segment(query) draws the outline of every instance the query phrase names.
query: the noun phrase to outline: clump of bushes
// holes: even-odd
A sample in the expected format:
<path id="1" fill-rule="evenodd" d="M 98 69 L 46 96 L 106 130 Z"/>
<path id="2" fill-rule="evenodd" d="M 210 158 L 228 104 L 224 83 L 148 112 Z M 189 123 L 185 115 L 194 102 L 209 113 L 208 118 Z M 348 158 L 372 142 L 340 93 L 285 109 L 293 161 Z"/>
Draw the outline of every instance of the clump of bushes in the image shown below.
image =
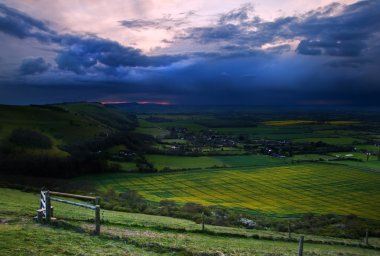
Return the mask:
<path id="1" fill-rule="evenodd" d="M 31 148 L 50 149 L 51 149 L 53 144 L 50 138 L 47 136 L 39 132 L 33 130 L 27 129 L 14 129 L 11 134 L 9 138 L 9 141 L 13 144 L 18 146 L 22 146 Z"/>
<path id="2" fill-rule="evenodd" d="M 127 190 L 126 192 L 117 194 L 114 190 L 110 189 L 102 195 L 101 204 L 103 208 L 113 210 L 119 211 L 136 212 L 145 212 L 148 206 L 144 198 L 135 191 L 131 190 Z"/>

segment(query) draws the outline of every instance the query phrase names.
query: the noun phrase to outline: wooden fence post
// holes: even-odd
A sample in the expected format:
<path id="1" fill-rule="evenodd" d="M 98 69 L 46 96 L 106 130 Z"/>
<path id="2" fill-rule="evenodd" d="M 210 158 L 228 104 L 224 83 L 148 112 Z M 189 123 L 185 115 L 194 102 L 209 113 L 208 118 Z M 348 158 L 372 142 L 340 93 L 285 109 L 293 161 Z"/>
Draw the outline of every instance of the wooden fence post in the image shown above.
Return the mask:
<path id="1" fill-rule="evenodd" d="M 368 240 L 369 235 L 369 231 L 367 227 L 365 235 L 365 244 L 368 245 L 369 245 Z"/>
<path id="2" fill-rule="evenodd" d="M 96 227 L 95 228 L 95 234 L 98 235 L 100 234 L 100 206 L 98 205 L 96 205 L 95 212 L 95 223 Z"/>
<path id="3" fill-rule="evenodd" d="M 95 200 L 95 205 L 100 205 L 100 198 L 98 195 Z"/>
<path id="4" fill-rule="evenodd" d="M 41 189 L 40 196 L 40 206 L 38 210 L 37 211 L 37 221 L 38 223 L 42 223 L 44 215 L 43 209 L 45 209 L 46 200 L 45 199 L 45 192 L 42 190 Z"/>
<path id="5" fill-rule="evenodd" d="M 46 219 L 47 223 L 50 223 L 51 219 L 51 206 L 50 195 L 49 191 L 46 191 L 45 194 L 45 205 Z"/>
<path id="6" fill-rule="evenodd" d="M 206 230 L 205 229 L 205 219 L 204 212 L 202 212 L 202 231 Z"/>
<path id="7" fill-rule="evenodd" d="M 289 221 L 288 224 L 288 239 L 291 239 L 291 225 Z"/>
<path id="8" fill-rule="evenodd" d="M 42 209 L 46 207 L 45 206 L 44 204 L 46 200 L 45 199 L 45 195 L 44 191 L 41 190 L 40 195 L 40 208 L 38 209 Z"/>
<path id="9" fill-rule="evenodd" d="M 303 248 L 304 236 L 301 236 L 299 242 L 299 247 L 298 256 L 302 256 L 303 254 Z"/>

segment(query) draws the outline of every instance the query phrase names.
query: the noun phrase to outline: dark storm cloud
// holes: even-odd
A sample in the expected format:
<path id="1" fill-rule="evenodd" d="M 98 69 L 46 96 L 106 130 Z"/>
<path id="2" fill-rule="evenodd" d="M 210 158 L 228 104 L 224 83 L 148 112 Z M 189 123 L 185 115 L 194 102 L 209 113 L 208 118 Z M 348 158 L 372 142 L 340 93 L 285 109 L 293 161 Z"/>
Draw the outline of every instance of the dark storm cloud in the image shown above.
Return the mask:
<path id="1" fill-rule="evenodd" d="M 343 56 L 352 57 L 361 55 L 364 50 L 368 49 L 371 40 L 380 30 L 380 17 L 379 13 L 380 7 L 380 1 L 364 1 L 356 3 L 352 5 L 346 6 L 340 14 L 336 16 L 324 16 L 337 9 L 341 6 L 334 4 L 322 10 L 318 11 L 310 12 L 305 20 L 296 24 L 291 28 L 296 30 L 297 35 L 304 36 L 308 39 L 302 40 L 297 50 L 301 54 L 321 55 L 320 54 L 335 56 Z"/>
<path id="2" fill-rule="evenodd" d="M 31 17 L 26 14 L 19 11 L 15 9 L 7 7 L 6 5 L 0 3 L 0 31 L 2 32 L 21 39 L 28 38 L 34 38 L 38 40 L 43 42 L 48 41 L 50 37 L 54 32 L 48 28 L 48 27 L 44 22 Z"/>
<path id="3" fill-rule="evenodd" d="M 232 21 L 236 21 L 243 22 L 249 19 L 249 13 L 253 11 L 254 9 L 252 4 L 246 4 L 241 7 L 233 10 L 224 14 L 223 13 L 219 19 L 219 23 L 222 24 L 224 24 Z"/>
<path id="4" fill-rule="evenodd" d="M 142 53 L 141 50 L 130 47 L 123 46 L 116 42 L 91 35 L 80 35 L 60 34 L 50 29 L 45 22 L 35 19 L 19 11 L 0 4 L 0 31 L 15 37 L 22 39 L 33 38 L 45 44 L 54 44 L 61 48 L 55 60 L 59 69 L 71 71 L 80 74 L 85 74 L 89 69 L 97 64 L 112 68 L 123 67 L 134 67 L 139 66 L 143 67 L 154 66 L 164 66 L 185 58 L 184 56 L 170 56 L 166 55 L 158 56 L 148 56 Z M 29 63 L 22 63 L 21 72 L 25 74 L 33 69 Z M 38 64 L 35 68 L 36 73 L 43 67 Z M 104 67 L 96 70 L 106 70 Z"/>
<path id="5" fill-rule="evenodd" d="M 165 66 L 185 58 L 185 56 L 173 55 L 148 56 L 143 54 L 140 50 L 130 47 L 123 46 L 116 42 L 104 39 L 93 37 L 88 37 L 62 36 L 60 44 L 66 47 L 65 49 L 59 52 L 56 61 L 60 69 L 72 71 L 76 73 L 87 73 L 88 69 L 96 65 L 111 68 L 124 67 L 148 67 Z M 100 70 L 105 70 L 104 68 Z"/>
<path id="6" fill-rule="evenodd" d="M 345 56 L 350 57 L 358 56 L 369 47 L 369 42 L 376 34 L 380 32 L 380 1 L 374 0 L 370 1 L 362 1 L 352 5 L 344 6 L 336 3 L 305 14 L 301 16 L 287 17 L 279 18 L 272 22 L 268 22 L 252 15 L 252 7 L 246 6 L 232 11 L 224 15 L 222 15 L 217 25 L 205 27 L 196 27 L 188 29 L 186 35 L 178 38 L 184 40 L 193 40 L 198 43 L 205 44 L 218 43 L 250 47 L 259 47 L 265 44 L 273 42 L 277 40 L 291 40 L 295 38 L 303 38 L 296 51 L 300 54 L 311 55 Z"/>
<path id="7" fill-rule="evenodd" d="M 160 24 L 156 21 L 148 20 L 134 19 L 136 20 L 126 20 L 120 21 L 120 24 L 128 28 L 132 28 L 139 29 L 149 27 L 155 27 L 159 25 Z"/>
<path id="8" fill-rule="evenodd" d="M 258 17 L 254 17 L 247 19 L 237 18 L 238 16 L 233 18 L 229 16 L 226 19 L 223 15 L 216 26 L 196 27 L 187 29 L 185 34 L 177 37 L 180 40 L 192 40 L 201 44 L 213 44 L 215 43 L 231 45 L 236 45 L 240 47 L 249 47 L 257 48 L 267 43 L 270 43 L 278 39 L 294 39 L 294 34 L 290 31 L 289 27 L 296 18 L 294 17 L 279 18 L 274 22 L 265 22 Z M 239 15 L 246 16 L 240 13 Z M 243 13 L 247 12 L 245 9 Z"/>
<path id="9" fill-rule="evenodd" d="M 333 56 L 338 56 L 355 57 L 360 55 L 365 45 L 361 40 L 355 41 L 352 40 L 348 41 L 323 41 L 317 40 L 319 41 L 309 40 L 302 40 L 298 46 L 297 50 L 299 54 L 312 55 L 321 55 L 323 54 Z"/>
<path id="10" fill-rule="evenodd" d="M 49 47 L 54 46 L 56 66 L 49 66 L 44 59 L 25 59 L 19 69 L 22 74 L 39 74 L 40 80 L 33 76 L 23 77 L 23 82 L 13 81 L 7 90 L 3 83 L 0 101 L 24 93 L 27 100 L 26 90 L 19 90 L 25 85 L 39 97 L 39 101 L 43 101 L 39 93 L 43 92 L 51 99 L 93 100 L 112 97 L 116 100 L 127 100 L 136 99 L 145 100 L 160 99 L 180 103 L 215 104 L 295 104 L 301 102 L 343 102 L 357 104 L 377 104 L 380 93 L 379 61 L 380 51 L 380 1 L 360 1 L 348 6 L 334 4 L 312 11 L 300 16 L 282 17 L 270 22 L 263 20 L 255 15 L 252 5 L 246 5 L 219 16 L 215 24 L 207 26 L 187 28 L 176 38 L 167 42 L 171 44 L 191 43 L 191 54 L 186 52 L 180 55 L 166 55 L 148 56 L 136 48 L 123 46 L 117 42 L 91 35 L 63 34 L 50 30 L 47 24 L 18 11 L 0 4 L 0 31 L 21 39 L 34 38 Z M 121 22 L 123 26 L 136 29 L 171 29 L 176 22 L 180 25 L 187 20 L 167 16 L 161 19 L 149 20 L 125 20 Z M 294 54 L 290 53 L 292 40 L 299 43 Z"/>
<path id="11" fill-rule="evenodd" d="M 226 24 L 224 25 L 212 27 L 205 27 L 191 28 L 191 34 L 187 36 L 183 37 L 183 39 L 194 39 L 199 43 L 205 44 L 210 43 L 214 43 L 220 41 L 235 41 L 237 38 L 242 36 L 241 33 L 241 29 L 239 26 L 230 24 Z"/>
<path id="12" fill-rule="evenodd" d="M 84 36 L 63 35 L 59 36 L 55 36 L 55 41 L 59 43 L 63 48 L 57 55 L 56 60 L 58 67 L 63 70 L 68 70 L 77 73 L 85 74 L 87 72 L 91 72 L 90 68 L 95 66 L 95 65 L 103 67 L 98 70 L 106 70 L 107 68 L 130 67 L 152 67 L 165 66 L 186 58 L 184 55 L 168 55 L 148 56 L 142 53 L 141 50 L 135 48 L 123 46 L 116 42 L 106 39 L 99 38 L 94 36 Z"/>
<path id="13" fill-rule="evenodd" d="M 19 68 L 20 73 L 23 75 L 29 75 L 38 73 L 42 73 L 46 71 L 50 68 L 50 64 L 46 63 L 46 61 L 41 57 L 37 58 L 27 58 L 23 60 Z"/>

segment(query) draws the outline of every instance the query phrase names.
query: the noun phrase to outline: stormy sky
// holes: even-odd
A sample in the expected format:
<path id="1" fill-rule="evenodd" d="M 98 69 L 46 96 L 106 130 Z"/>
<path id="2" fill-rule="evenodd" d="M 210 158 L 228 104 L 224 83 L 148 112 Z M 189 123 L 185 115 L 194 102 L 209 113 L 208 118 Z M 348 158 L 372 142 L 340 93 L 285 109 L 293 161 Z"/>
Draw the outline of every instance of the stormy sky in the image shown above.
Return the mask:
<path id="1" fill-rule="evenodd" d="M 225 0 L 192 1 L 168 0 L 80 0 L 0 0 L 0 104 L 31 104 L 80 101 L 117 102 L 148 102 L 182 104 L 318 105 L 380 105 L 380 0 L 350 0 L 333 1 L 327 0 L 255 0 L 251 1 Z"/>

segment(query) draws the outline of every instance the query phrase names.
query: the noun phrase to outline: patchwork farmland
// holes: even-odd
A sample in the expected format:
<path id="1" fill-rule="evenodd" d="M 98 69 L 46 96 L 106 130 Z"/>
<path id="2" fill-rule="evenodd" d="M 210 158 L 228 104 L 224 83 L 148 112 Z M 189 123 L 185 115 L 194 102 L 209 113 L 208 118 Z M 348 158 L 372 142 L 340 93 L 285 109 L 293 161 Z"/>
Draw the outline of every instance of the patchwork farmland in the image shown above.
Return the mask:
<path id="1" fill-rule="evenodd" d="M 376 219 L 380 219 L 380 195 L 379 191 L 380 173 L 373 171 L 365 171 L 352 167 L 335 164 L 291 164 L 279 166 L 251 168 L 247 167 L 237 168 L 212 169 L 184 172 L 148 174 L 124 174 L 102 175 L 92 179 L 97 186 L 103 190 L 112 188 L 119 192 L 130 190 L 136 190 L 149 200 L 158 202 L 164 199 L 169 199 L 181 203 L 194 202 L 206 205 L 216 205 L 244 209 L 259 213 L 271 214 L 280 216 L 301 214 L 310 212 L 317 213 L 336 213 L 345 215 L 354 214 L 362 217 Z"/>

